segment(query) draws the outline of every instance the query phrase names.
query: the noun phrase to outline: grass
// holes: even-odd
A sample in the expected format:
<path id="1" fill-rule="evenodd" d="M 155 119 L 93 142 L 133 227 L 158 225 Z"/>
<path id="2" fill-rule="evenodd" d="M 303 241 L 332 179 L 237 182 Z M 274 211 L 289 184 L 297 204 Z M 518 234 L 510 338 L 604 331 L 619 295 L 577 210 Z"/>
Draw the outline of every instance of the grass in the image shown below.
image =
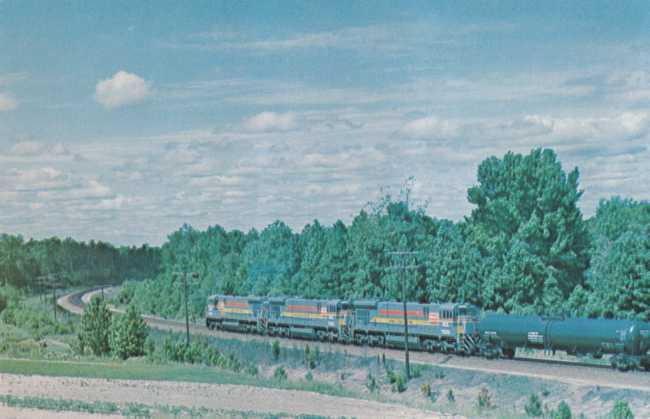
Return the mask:
<path id="1" fill-rule="evenodd" d="M 52 361 L 17 359 L 0 359 L 0 372 L 5 373 L 27 375 L 40 375 L 60 377 L 100 378 L 109 379 L 171 381 L 193 382 L 215 384 L 231 384 L 308 391 L 335 396 L 365 399 L 362 394 L 331 384 L 315 381 L 280 381 L 231 372 L 209 367 L 180 364 L 153 364 L 140 361 L 114 362 L 92 362 Z"/>
<path id="2" fill-rule="evenodd" d="M 158 405 L 153 406 L 137 403 L 132 403 L 121 405 L 111 402 L 102 402 L 98 401 L 88 402 L 76 400 L 35 397 L 19 397 L 8 395 L 0 395 L 0 403 L 12 407 L 67 412 L 78 412 L 94 414 L 115 414 L 127 417 L 142 418 L 156 417 L 160 414 L 172 417 L 223 417 L 247 419 L 267 419 L 293 417 L 284 413 L 276 413 L 276 414 L 200 408 L 191 408 L 180 406 Z M 308 415 L 300 415 L 299 419 L 320 419 L 325 417 Z"/>

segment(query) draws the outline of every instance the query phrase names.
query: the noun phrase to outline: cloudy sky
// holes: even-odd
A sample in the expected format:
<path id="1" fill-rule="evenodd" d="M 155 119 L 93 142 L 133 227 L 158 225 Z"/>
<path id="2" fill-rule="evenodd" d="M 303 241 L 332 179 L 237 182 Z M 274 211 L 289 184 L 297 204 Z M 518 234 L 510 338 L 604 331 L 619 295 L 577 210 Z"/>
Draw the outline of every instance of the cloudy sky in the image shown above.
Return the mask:
<path id="1" fill-rule="evenodd" d="M 489 156 L 541 146 L 555 148 L 566 170 L 579 166 L 584 193 L 581 206 L 587 216 L 592 215 L 599 199 L 618 194 L 639 199 L 650 199 L 650 9 L 646 1 L 606 2 L 380 2 L 104 1 L 58 1 L 0 0 L 0 231 L 38 238 L 55 235 L 106 240 L 119 244 L 163 243 L 167 234 L 185 223 L 201 228 L 214 224 L 237 229 L 261 228 L 280 218 L 297 230 L 315 218 L 329 224 L 340 218 L 346 222 L 385 187 L 392 188 L 415 176 L 414 193 L 428 204 L 429 215 L 458 220 L 471 211 L 465 192 L 474 182 L 478 163 Z"/>

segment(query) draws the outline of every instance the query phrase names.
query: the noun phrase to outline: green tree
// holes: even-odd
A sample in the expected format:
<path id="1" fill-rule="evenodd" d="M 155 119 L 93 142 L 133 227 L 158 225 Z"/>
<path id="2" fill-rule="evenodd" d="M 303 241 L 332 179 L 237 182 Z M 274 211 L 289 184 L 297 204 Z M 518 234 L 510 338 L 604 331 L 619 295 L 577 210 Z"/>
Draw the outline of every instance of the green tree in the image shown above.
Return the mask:
<path id="1" fill-rule="evenodd" d="M 552 415 L 552 419 L 571 419 L 572 417 L 572 413 L 570 408 L 566 402 L 565 401 L 561 401 L 558 406 L 558 408 L 554 411 Z"/>
<path id="2" fill-rule="evenodd" d="M 93 354 L 97 356 L 108 354 L 110 351 L 110 340 L 111 322 L 112 316 L 103 297 L 98 295 L 93 297 L 89 305 L 86 307 L 82 316 L 80 330 L 78 336 L 80 347 L 82 351 L 86 348 L 90 348 Z"/>
<path id="3" fill-rule="evenodd" d="M 468 201 L 476 206 L 468 220 L 468 231 L 484 257 L 494 258 L 494 265 L 485 285 L 484 301 L 487 308 L 514 311 L 533 306 L 536 311 L 549 312 L 560 310 L 558 306 L 583 279 L 583 274 L 588 262 L 588 249 L 590 238 L 577 203 L 582 193 L 578 188 L 579 173 L 577 168 L 566 176 L 553 150 L 537 149 L 525 156 L 509 152 L 501 159 L 492 157 L 482 162 L 478 169 L 478 184 L 468 190 Z"/>
<path id="4" fill-rule="evenodd" d="M 121 359 L 126 359 L 130 357 L 141 356 L 145 354 L 145 345 L 149 331 L 148 327 L 135 305 L 129 305 L 126 312 L 123 316 L 113 318 L 110 337 L 110 345 L 113 353 Z"/>
<path id="5" fill-rule="evenodd" d="M 542 406 L 541 402 L 539 398 L 536 394 L 530 394 L 527 404 L 524 407 L 525 413 L 529 416 L 536 417 L 540 417 L 543 413 Z"/>
<path id="6" fill-rule="evenodd" d="M 608 201 L 601 201 L 596 214 L 590 224 L 594 239 L 594 244 L 591 251 L 591 265 L 586 274 L 588 287 L 591 291 L 590 300 L 585 314 L 635 318 L 650 320 L 650 203 L 614 198 Z"/>
<path id="7" fill-rule="evenodd" d="M 618 400 L 615 404 L 612 410 L 609 415 L 609 419 L 634 419 L 634 415 L 629 406 L 627 402 L 622 400 Z"/>
<path id="8" fill-rule="evenodd" d="M 485 262 L 476 246 L 464 238 L 460 226 L 446 220 L 440 222 L 437 234 L 431 238 L 427 249 L 426 260 L 428 282 L 427 287 L 430 301 L 442 301 L 469 302 L 480 305 L 482 296 L 482 280 L 485 267 Z"/>
<path id="9" fill-rule="evenodd" d="M 299 268 L 300 262 L 296 236 L 288 226 L 279 220 L 264 229 L 257 240 L 248 243 L 244 251 L 244 262 L 247 273 L 247 279 L 243 291 L 256 295 L 278 294 L 295 295 L 296 288 L 291 280 Z"/>

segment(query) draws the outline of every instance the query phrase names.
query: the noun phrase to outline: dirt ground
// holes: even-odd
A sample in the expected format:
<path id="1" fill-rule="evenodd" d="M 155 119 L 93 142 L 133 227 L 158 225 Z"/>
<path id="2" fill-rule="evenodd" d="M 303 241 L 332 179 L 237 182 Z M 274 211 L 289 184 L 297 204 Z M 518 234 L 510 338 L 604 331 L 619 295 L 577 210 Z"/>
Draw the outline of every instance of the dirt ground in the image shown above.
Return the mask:
<path id="1" fill-rule="evenodd" d="M 224 385 L 176 382 L 94 379 L 59 377 L 30 376 L 0 374 L 0 394 L 86 401 L 101 401 L 121 404 L 134 403 L 190 407 L 204 407 L 210 409 L 259 412 L 264 413 L 286 413 L 291 415 L 310 414 L 337 417 L 341 416 L 363 418 L 433 418 L 442 416 L 434 412 L 414 409 L 398 405 L 323 395 L 317 393 L 275 389 L 236 385 Z M 48 416 L 30 415 L 30 411 L 23 409 L 11 409 L 0 406 L 0 417 L 66 417 L 75 417 L 69 412 L 64 416 Z"/>
<path id="2" fill-rule="evenodd" d="M 0 405 L 0 417 L 4 419 L 32 419 L 36 418 L 41 419 L 82 419 L 86 418 L 101 419 L 114 419 L 121 418 L 121 416 L 96 414 L 92 414 L 75 412 L 66 412 L 48 411 L 36 409 L 17 408 L 4 406 Z"/>

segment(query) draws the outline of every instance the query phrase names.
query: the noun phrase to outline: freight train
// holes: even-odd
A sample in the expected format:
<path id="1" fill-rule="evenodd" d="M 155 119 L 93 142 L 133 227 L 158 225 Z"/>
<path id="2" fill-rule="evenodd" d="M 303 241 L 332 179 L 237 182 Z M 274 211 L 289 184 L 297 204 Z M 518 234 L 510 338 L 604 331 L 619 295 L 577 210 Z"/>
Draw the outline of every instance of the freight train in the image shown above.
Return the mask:
<path id="1" fill-rule="evenodd" d="M 632 320 L 623 320 L 525 316 L 490 313 L 482 314 L 475 305 L 456 303 L 419 303 L 407 302 L 408 346 L 417 350 L 479 356 L 490 358 L 513 358 L 517 348 L 534 348 L 551 352 L 562 351 L 575 355 L 587 355 L 598 359 L 609 353 L 611 366 L 620 370 L 641 369 L 650 370 L 650 323 Z M 328 300 L 293 298 L 214 295 L 207 298 L 206 327 L 213 329 L 361 345 L 392 347 L 404 347 L 404 306 L 402 302 L 369 300 Z"/>

